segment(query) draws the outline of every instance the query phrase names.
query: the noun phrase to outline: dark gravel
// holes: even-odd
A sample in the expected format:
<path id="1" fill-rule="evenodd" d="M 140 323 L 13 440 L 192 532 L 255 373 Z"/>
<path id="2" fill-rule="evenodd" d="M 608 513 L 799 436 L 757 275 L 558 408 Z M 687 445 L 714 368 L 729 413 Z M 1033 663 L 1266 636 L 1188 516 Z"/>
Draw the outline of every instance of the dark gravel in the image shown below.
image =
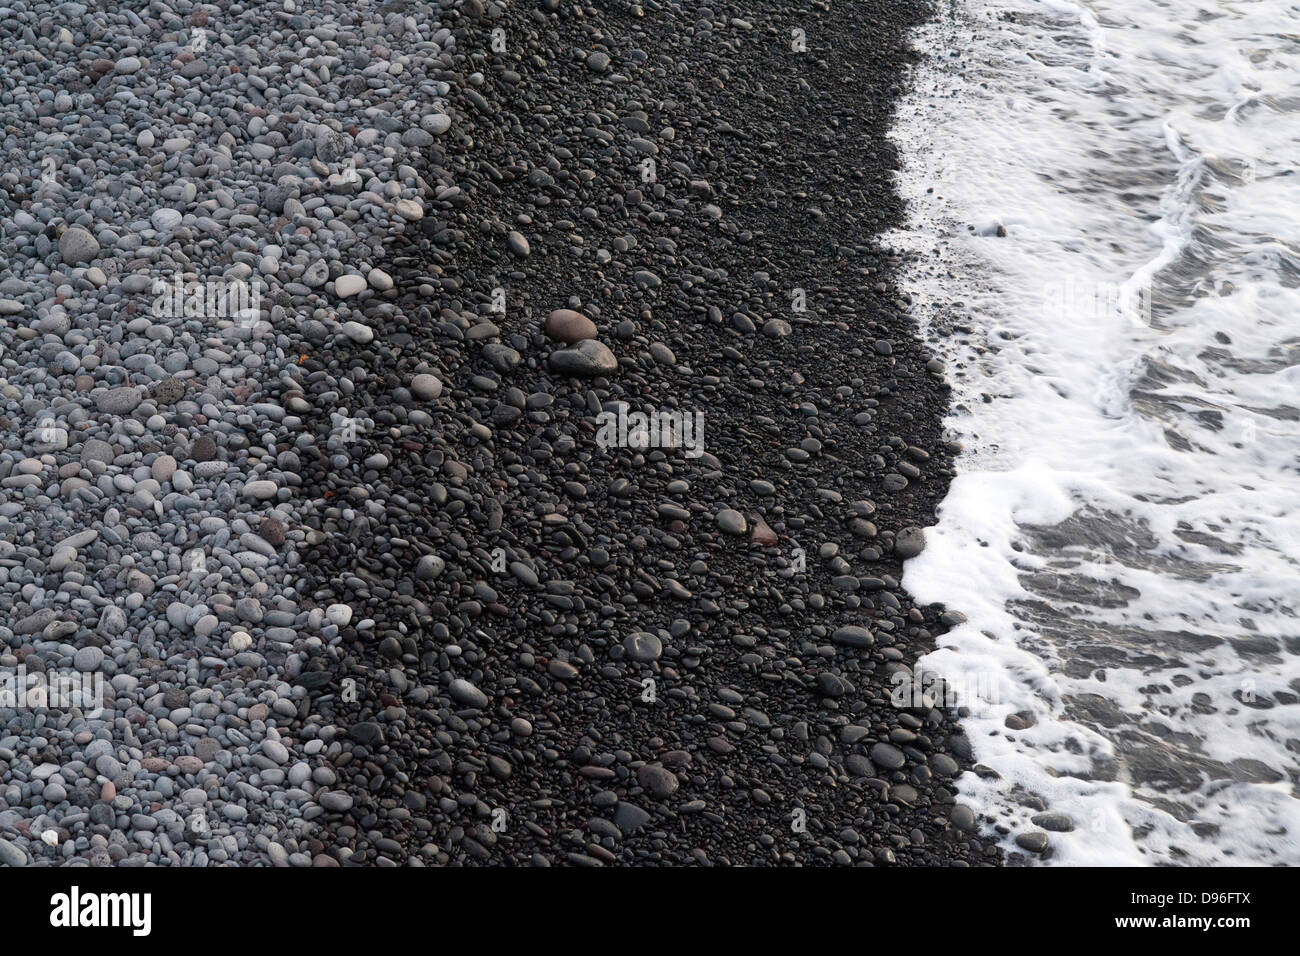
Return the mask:
<path id="1" fill-rule="evenodd" d="M 452 127 L 425 148 L 428 212 L 392 249 L 393 290 L 370 289 L 349 302 L 376 332 L 369 344 L 306 342 L 299 370 L 317 432 L 300 446 L 304 498 L 315 502 L 305 570 L 314 602 L 353 608 L 341 640 L 300 679 L 313 693 L 307 721 L 340 728 L 325 752 L 340 777 L 329 803 L 327 856 L 347 864 L 975 864 L 1000 862 L 998 851 L 972 834 L 977 817 L 955 803 L 951 774 L 969 767 L 969 748 L 949 713 L 890 704 L 891 677 L 932 647 L 942 608 L 915 608 L 899 585 L 902 557 L 916 553 L 951 474 L 940 431 L 947 395 L 892 283 L 897 260 L 873 238 L 900 219 L 886 126 L 908 62 L 907 31 L 926 14 L 922 3 L 579 4 L 443 2 L 457 45 L 442 55 Z M 612 404 L 705 413 L 705 454 L 600 447 L 596 414 Z M 582 355 L 543 333 L 548 314 L 572 308 L 595 323 L 594 341 L 579 320 L 558 321 Z M 362 421 L 356 441 L 339 443 L 339 415 Z M 806 35 L 807 52 L 792 50 L 794 28 Z"/>

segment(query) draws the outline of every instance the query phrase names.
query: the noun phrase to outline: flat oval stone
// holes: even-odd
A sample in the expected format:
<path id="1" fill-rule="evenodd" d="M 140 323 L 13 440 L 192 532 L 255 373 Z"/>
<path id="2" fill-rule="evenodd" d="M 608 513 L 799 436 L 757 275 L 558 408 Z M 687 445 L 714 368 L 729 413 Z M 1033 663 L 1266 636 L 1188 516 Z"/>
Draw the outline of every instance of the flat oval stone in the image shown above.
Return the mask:
<path id="1" fill-rule="evenodd" d="M 487 695 L 469 681 L 462 679 L 455 679 L 450 684 L 448 690 L 451 696 L 455 701 L 463 706 L 479 709 L 486 707 L 489 702 Z"/>
<path id="2" fill-rule="evenodd" d="M 594 339 L 597 334 L 597 328 L 591 320 L 580 312 L 568 309 L 557 309 L 550 313 L 545 323 L 545 334 L 553 340 L 563 342 L 570 345 L 585 340 Z"/>

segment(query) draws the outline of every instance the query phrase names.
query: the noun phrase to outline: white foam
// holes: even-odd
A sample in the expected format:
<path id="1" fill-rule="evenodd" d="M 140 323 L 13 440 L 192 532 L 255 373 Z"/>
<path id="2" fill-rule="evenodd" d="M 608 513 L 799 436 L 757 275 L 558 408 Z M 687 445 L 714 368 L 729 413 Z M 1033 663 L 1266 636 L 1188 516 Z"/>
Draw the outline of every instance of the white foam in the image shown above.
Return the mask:
<path id="1" fill-rule="evenodd" d="M 961 794 L 1014 834 L 1032 826 L 1016 791 L 1027 791 L 1075 819 L 1076 831 L 1052 836 L 1054 861 L 1075 864 L 1300 862 L 1300 659 L 1300 414 L 1300 336 L 1292 331 L 1300 311 L 1300 174 L 1290 167 L 1300 148 L 1300 51 L 1278 26 L 1296 19 L 1284 0 L 1143 3 L 959 0 L 919 37 L 926 56 L 894 131 L 906 164 L 899 182 L 913 220 L 889 241 L 922 254 L 908 284 L 920 318 L 947 357 L 957 404 L 948 426 L 964 443 L 956 477 L 923 554 L 908 564 L 903 582 L 921 602 L 942 602 L 968 616 L 922 664 L 968 685 L 998 687 L 997 701 L 973 700 L 965 725 L 980 760 L 1001 778 L 962 777 Z M 1009 714 L 1032 715 L 1032 728 L 1008 731 Z M 970 335 L 943 335 L 949 321 L 970 324 Z"/>

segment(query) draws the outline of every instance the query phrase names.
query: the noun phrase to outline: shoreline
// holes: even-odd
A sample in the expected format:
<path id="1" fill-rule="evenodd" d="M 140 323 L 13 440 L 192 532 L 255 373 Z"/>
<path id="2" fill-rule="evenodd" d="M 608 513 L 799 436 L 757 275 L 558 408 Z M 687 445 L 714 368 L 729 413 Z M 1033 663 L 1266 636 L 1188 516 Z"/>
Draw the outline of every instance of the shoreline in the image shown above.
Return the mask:
<path id="1" fill-rule="evenodd" d="M 981 864 L 1002 859 L 952 797 L 951 776 L 969 768 L 969 746 L 949 714 L 889 704 L 896 675 L 930 650 L 945 624 L 936 608 L 914 608 L 898 583 L 901 565 L 947 488 L 951 457 L 939 434 L 948 393 L 892 285 L 898 261 L 870 239 L 900 221 L 886 126 L 921 5 L 868 4 L 827 17 L 767 4 L 744 13 L 719 3 L 707 19 L 625 4 L 591 18 L 511 8 L 495 18 L 474 1 L 444 14 L 459 49 L 497 53 L 443 55 L 451 128 L 428 148 L 421 174 L 433 193 L 420 225 L 381 266 L 395 285 L 355 299 L 374 340 L 307 355 L 302 365 L 317 441 L 327 444 L 339 409 L 370 423 L 345 468 L 305 457 L 299 494 L 315 503 L 305 564 L 318 603 L 349 605 L 341 648 L 308 718 L 342 727 L 328 753 L 351 805 L 326 817 L 328 854 L 346 864 Z M 617 405 L 704 413 L 704 453 L 601 447 L 596 416 Z M 542 320 L 556 308 L 581 311 L 618 364 L 611 371 L 603 353 L 558 360 Z M 357 680 L 355 706 L 334 693 L 346 676 Z M 805 32 L 807 51 L 793 51 L 787 20 Z"/>

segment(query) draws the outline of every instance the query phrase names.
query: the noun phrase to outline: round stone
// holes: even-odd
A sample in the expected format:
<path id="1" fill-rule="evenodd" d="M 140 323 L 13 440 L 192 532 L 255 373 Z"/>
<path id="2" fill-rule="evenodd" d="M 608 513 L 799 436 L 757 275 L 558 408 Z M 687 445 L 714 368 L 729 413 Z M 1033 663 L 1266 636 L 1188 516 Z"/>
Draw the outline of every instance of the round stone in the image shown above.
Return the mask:
<path id="1" fill-rule="evenodd" d="M 1047 833 L 1040 831 L 1031 831 L 1016 835 L 1015 841 L 1018 846 L 1032 853 L 1039 854 L 1047 849 L 1049 842 Z"/>
<path id="2" fill-rule="evenodd" d="M 155 211 L 150 218 L 155 229 L 161 232 L 168 232 L 173 230 L 182 223 L 183 216 L 179 211 L 169 208 L 162 208 Z"/>
<path id="3" fill-rule="evenodd" d="M 441 394 L 443 386 L 441 380 L 435 375 L 428 373 L 422 373 L 413 377 L 410 386 L 410 391 L 415 397 L 425 401 L 431 401 L 437 399 Z"/>
<path id="4" fill-rule="evenodd" d="M 551 340 L 572 344 L 585 340 L 594 339 L 597 334 L 597 328 L 591 320 L 580 312 L 568 309 L 557 309 L 550 313 L 545 323 L 545 333 Z"/>
<path id="5" fill-rule="evenodd" d="M 724 533 L 737 536 L 744 535 L 747 530 L 747 524 L 743 514 L 733 509 L 725 508 L 718 512 L 716 519 L 717 525 Z"/>
<path id="6" fill-rule="evenodd" d="M 906 759 L 905 755 L 898 748 L 886 743 L 877 743 L 870 749 L 870 758 L 874 764 L 889 770 L 897 770 L 904 766 Z"/>
<path id="7" fill-rule="evenodd" d="M 874 643 L 874 639 L 869 629 L 859 626 L 850 625 L 841 627 L 834 631 L 831 637 L 833 643 L 856 648 L 871 648 Z"/>
<path id="8" fill-rule="evenodd" d="M 335 294 L 340 298 L 347 298 L 361 293 L 367 286 L 366 278 L 356 274 L 346 274 L 335 279 Z"/>
<path id="9" fill-rule="evenodd" d="M 217 448 L 215 440 L 209 436 L 201 436 L 191 445 L 190 456 L 197 462 L 206 462 L 214 460 L 216 456 Z"/>
<path id="10" fill-rule="evenodd" d="M 628 657 L 635 661 L 646 663 L 658 660 L 662 653 L 662 643 L 658 637 L 648 632 L 637 632 L 625 638 L 623 645 Z"/>
<path id="11" fill-rule="evenodd" d="M 244 496 L 259 501 L 268 500 L 276 496 L 278 488 L 275 482 L 268 480 L 255 480 L 245 484 L 243 491 Z"/>
<path id="12" fill-rule="evenodd" d="M 924 550 L 925 544 L 924 530 L 917 527 L 908 527 L 898 533 L 895 543 L 895 554 L 901 559 L 906 560 L 918 555 Z"/>
<path id="13" fill-rule="evenodd" d="M 86 646 L 78 649 L 75 653 L 73 659 L 74 667 L 79 671 L 85 673 L 97 670 L 102 664 L 104 660 L 104 654 L 101 648 L 94 646 Z"/>
<path id="14" fill-rule="evenodd" d="M 663 766 L 646 764 L 637 771 L 637 781 L 638 785 L 653 795 L 661 798 L 669 796 L 678 789 L 679 782 L 675 774 Z"/>
<path id="15" fill-rule="evenodd" d="M 173 456 L 166 454 L 159 454 L 151 465 L 151 474 L 154 479 L 161 483 L 169 481 L 177 470 L 177 461 Z"/>

